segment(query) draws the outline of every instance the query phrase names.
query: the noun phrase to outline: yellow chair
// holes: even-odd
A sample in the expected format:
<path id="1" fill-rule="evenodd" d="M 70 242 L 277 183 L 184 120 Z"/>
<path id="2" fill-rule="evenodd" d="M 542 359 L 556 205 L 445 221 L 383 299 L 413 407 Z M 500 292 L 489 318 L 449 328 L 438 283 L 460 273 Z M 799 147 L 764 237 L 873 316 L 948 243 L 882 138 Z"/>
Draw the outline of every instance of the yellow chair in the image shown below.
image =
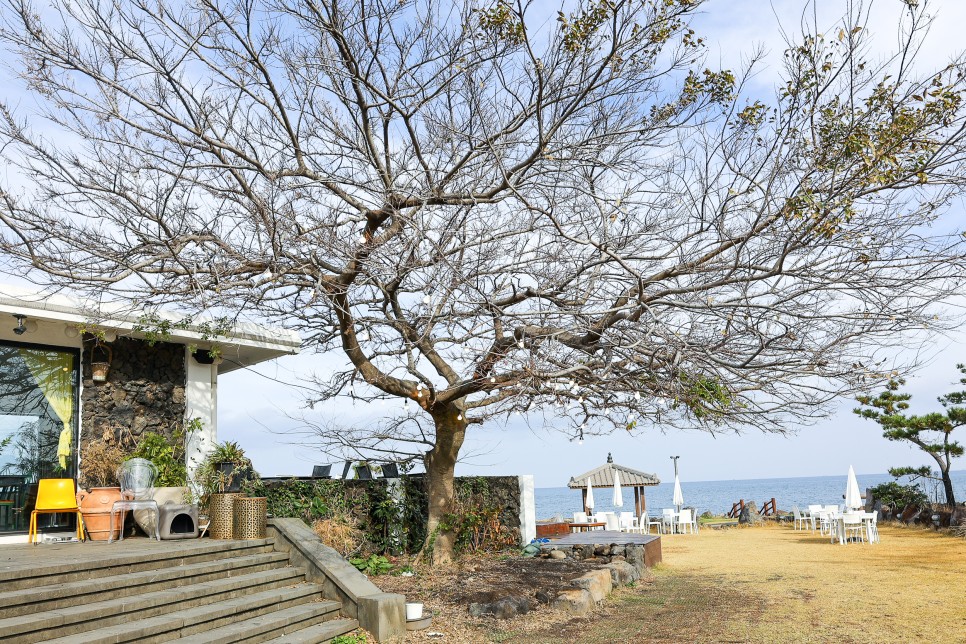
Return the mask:
<path id="1" fill-rule="evenodd" d="M 77 535 L 79 540 L 83 541 L 83 520 L 76 501 L 74 479 L 41 479 L 39 483 L 36 504 L 31 514 L 29 529 L 29 543 L 34 543 L 37 531 L 37 514 L 52 514 L 76 512 L 77 518 Z"/>

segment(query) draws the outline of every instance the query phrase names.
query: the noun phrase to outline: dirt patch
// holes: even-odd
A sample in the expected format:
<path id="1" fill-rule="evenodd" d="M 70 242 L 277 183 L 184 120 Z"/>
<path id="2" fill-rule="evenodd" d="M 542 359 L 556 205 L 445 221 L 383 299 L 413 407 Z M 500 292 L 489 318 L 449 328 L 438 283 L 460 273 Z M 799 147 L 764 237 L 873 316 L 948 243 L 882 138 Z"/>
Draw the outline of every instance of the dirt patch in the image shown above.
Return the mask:
<path id="1" fill-rule="evenodd" d="M 432 626 L 425 631 L 410 633 L 407 641 L 483 642 L 500 641 L 516 641 L 530 633 L 542 631 L 568 621 L 586 623 L 586 619 L 572 620 L 569 616 L 546 605 L 563 589 L 570 587 L 570 581 L 591 570 L 598 569 L 601 564 L 563 559 L 559 560 L 500 555 L 477 555 L 444 568 L 417 569 L 415 576 L 380 576 L 372 580 L 384 591 L 406 594 L 407 601 L 421 602 L 434 617 Z M 478 602 L 490 603 L 501 597 L 530 597 L 532 607 L 538 609 L 525 615 L 508 619 L 498 619 L 488 616 L 474 618 L 469 615 L 468 605 Z"/>
<path id="2" fill-rule="evenodd" d="M 563 559 L 553 559 L 478 555 L 444 569 L 418 571 L 414 577 L 391 576 L 377 578 L 377 583 L 385 592 L 403 592 L 408 596 L 421 595 L 423 599 L 436 600 L 450 604 L 461 604 L 465 606 L 472 602 L 491 601 L 504 596 L 530 596 L 545 604 L 557 596 L 560 590 L 570 587 L 570 582 L 588 571 L 600 568 L 600 564 Z"/>
<path id="3" fill-rule="evenodd" d="M 460 577 L 457 586 L 443 596 L 452 603 L 490 602 L 505 596 L 528 596 L 542 603 L 547 603 L 556 597 L 560 590 L 570 586 L 570 581 L 599 566 L 566 559 L 559 560 L 536 558 L 515 558 L 502 561 L 494 561 L 484 566 L 478 566 L 477 570 Z"/>

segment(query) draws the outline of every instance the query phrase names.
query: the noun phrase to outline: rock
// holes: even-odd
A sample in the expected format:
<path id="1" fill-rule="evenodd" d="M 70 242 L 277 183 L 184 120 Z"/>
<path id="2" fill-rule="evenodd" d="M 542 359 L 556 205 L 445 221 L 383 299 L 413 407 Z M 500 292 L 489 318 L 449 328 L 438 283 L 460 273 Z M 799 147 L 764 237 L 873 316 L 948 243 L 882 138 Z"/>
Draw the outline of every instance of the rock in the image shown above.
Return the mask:
<path id="1" fill-rule="evenodd" d="M 758 525 L 762 523 L 762 519 L 754 502 L 749 502 L 742 509 L 739 516 L 739 524 L 743 524 Z"/>
<path id="2" fill-rule="evenodd" d="M 594 544 L 594 556 L 605 556 L 609 555 L 611 550 L 610 546 L 606 545 L 598 544 Z"/>
<path id="3" fill-rule="evenodd" d="M 609 570 L 600 569 L 588 572 L 570 582 L 573 587 L 582 589 L 588 591 L 593 601 L 598 602 L 602 601 L 612 592 L 613 586 L 611 579 L 611 574 Z"/>
<path id="4" fill-rule="evenodd" d="M 910 523 L 916 520 L 919 517 L 920 509 L 916 506 L 909 505 L 902 512 L 900 516 L 900 520 L 905 523 Z"/>
<path id="5" fill-rule="evenodd" d="M 521 596 L 505 596 L 494 601 L 482 602 L 473 602 L 469 604 L 468 609 L 470 615 L 474 617 L 478 617 L 486 615 L 491 615 L 498 619 L 507 619 L 519 615 L 528 613 L 531 607 L 529 598 Z"/>
<path id="6" fill-rule="evenodd" d="M 959 505 L 954 508 L 949 525 L 953 526 L 961 526 L 966 525 L 966 505 Z"/>
<path id="7" fill-rule="evenodd" d="M 610 571 L 613 586 L 621 586 L 629 584 L 636 581 L 640 578 L 640 572 L 632 565 L 624 561 L 613 561 L 603 567 Z"/>
<path id="8" fill-rule="evenodd" d="M 565 559 L 566 555 L 563 551 L 559 550 L 551 550 L 549 553 L 549 557 L 552 559 Z"/>
<path id="9" fill-rule="evenodd" d="M 626 551 L 626 561 L 637 569 L 639 573 L 643 573 L 645 566 L 645 555 L 644 546 L 636 545 L 628 545 Z"/>
<path id="10" fill-rule="evenodd" d="M 553 602 L 553 607 L 564 611 L 573 616 L 584 616 L 590 613 L 594 607 L 594 601 L 588 591 L 580 588 L 574 588 L 561 591 Z"/>
<path id="11" fill-rule="evenodd" d="M 535 593 L 535 599 L 540 603 L 545 604 L 549 604 L 553 601 L 554 597 L 551 593 L 545 590 L 537 590 Z"/>

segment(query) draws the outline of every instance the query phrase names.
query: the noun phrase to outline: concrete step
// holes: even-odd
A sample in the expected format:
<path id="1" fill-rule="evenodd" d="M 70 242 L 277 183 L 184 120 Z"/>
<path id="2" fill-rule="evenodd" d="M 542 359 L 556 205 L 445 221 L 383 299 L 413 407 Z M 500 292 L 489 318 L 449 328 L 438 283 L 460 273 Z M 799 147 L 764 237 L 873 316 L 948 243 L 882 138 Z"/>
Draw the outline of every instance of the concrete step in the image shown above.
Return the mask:
<path id="1" fill-rule="evenodd" d="M 295 631 L 267 641 L 271 644 L 317 644 L 329 641 L 334 638 L 348 633 L 358 628 L 358 621 L 354 619 L 343 618 L 327 621 Z"/>
<path id="2" fill-rule="evenodd" d="M 173 611 L 166 614 L 141 618 L 133 614 L 124 622 L 83 632 L 63 634 L 59 638 L 43 639 L 49 644 L 118 644 L 128 642 L 151 644 L 166 642 L 198 634 L 204 642 L 206 636 L 225 626 L 305 604 L 312 604 L 320 614 L 335 616 L 341 606 L 335 601 L 317 601 L 321 595 L 322 587 L 316 584 L 303 583 L 296 586 L 253 593 L 247 592 L 235 598 L 222 600 L 212 603 Z"/>
<path id="3" fill-rule="evenodd" d="M 0 562 L 0 592 L 25 589 L 143 571 L 161 569 L 188 564 L 259 553 L 273 552 L 274 539 L 240 540 L 220 540 L 202 539 L 158 542 L 144 539 L 134 539 L 109 544 L 105 542 L 89 542 L 81 544 L 25 546 L 10 546 L 21 550 L 7 562 Z"/>
<path id="4" fill-rule="evenodd" d="M 244 642 L 258 642 L 275 641 L 280 637 L 287 637 L 310 630 L 328 634 L 325 639 L 292 640 L 297 641 L 318 642 L 333 638 L 357 628 L 358 622 L 352 619 L 335 619 L 339 616 L 332 609 L 331 602 L 313 602 L 278 611 L 215 629 L 173 640 L 180 644 L 234 644 Z"/>
<path id="5" fill-rule="evenodd" d="M 213 560 L 123 574 L 119 574 L 52 585 L 0 592 L 0 619 L 22 615 L 34 615 L 45 611 L 59 609 L 102 600 L 106 591 L 114 599 L 224 578 L 274 569 L 288 565 L 288 555 L 284 553 L 268 552 Z"/>
<path id="6" fill-rule="evenodd" d="M 130 597 L 115 597 L 112 592 L 106 590 L 101 601 L 60 608 L 39 613 L 8 618 L 0 620 L 0 640 L 28 644 L 94 629 L 123 624 L 132 620 L 162 615 L 173 610 L 207 606 L 240 597 L 302 583 L 304 579 L 304 571 L 291 567 L 284 567 L 155 591 L 145 592 Z"/>

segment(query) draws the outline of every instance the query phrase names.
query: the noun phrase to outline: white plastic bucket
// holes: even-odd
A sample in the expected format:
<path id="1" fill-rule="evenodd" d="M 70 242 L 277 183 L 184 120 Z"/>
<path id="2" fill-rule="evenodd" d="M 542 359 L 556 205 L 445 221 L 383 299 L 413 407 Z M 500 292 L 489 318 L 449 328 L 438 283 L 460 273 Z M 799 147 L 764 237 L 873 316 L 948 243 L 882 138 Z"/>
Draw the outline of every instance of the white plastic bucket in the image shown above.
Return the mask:
<path id="1" fill-rule="evenodd" d="M 406 603 L 406 618 L 408 621 L 417 620 L 422 618 L 423 608 L 423 603 Z"/>

